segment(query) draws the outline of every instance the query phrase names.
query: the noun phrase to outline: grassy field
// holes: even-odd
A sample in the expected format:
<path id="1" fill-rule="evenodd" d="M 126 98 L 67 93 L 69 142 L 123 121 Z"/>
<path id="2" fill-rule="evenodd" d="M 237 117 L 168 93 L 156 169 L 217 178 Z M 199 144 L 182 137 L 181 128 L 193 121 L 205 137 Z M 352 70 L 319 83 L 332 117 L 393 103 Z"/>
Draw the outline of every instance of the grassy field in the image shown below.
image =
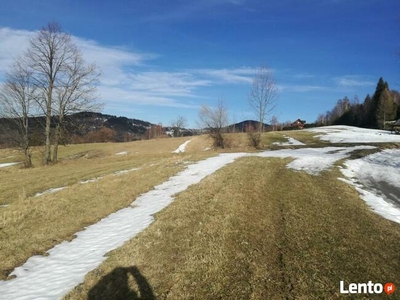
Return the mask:
<path id="1" fill-rule="evenodd" d="M 66 299 L 134 299 L 139 296 L 149 299 L 327 299 L 339 297 L 339 281 L 343 279 L 346 283 L 375 281 L 382 283 L 400 278 L 400 226 L 373 213 L 359 197 L 354 189 L 336 178 L 342 176 L 336 168 L 316 176 L 287 169 L 286 165 L 291 159 L 258 158 L 253 157 L 240 159 L 179 194 L 174 203 L 156 215 L 156 222 L 122 247 L 111 252 L 105 263 L 87 275 L 85 281 L 67 295 Z M 60 163 L 50 166 L 41 166 L 40 161 L 41 148 L 34 149 L 34 168 L 26 169 L 16 166 L 0 169 L 0 204 L 9 206 L 0 208 L 0 279 L 6 279 L 10 272 L 34 254 L 43 254 L 61 241 L 72 239 L 74 234 L 113 212 L 131 204 L 134 199 L 183 169 L 187 163 L 204 159 L 222 152 L 253 152 L 257 150 L 249 146 L 247 134 L 238 133 L 227 135 L 229 148 L 218 151 L 210 150 L 212 141 L 203 136 L 193 138 L 183 154 L 170 153 L 189 138 L 165 139 L 115 144 L 92 144 L 61 147 Z M 322 142 L 306 131 L 265 133 L 262 137 L 262 148 L 271 150 L 281 148 L 272 143 L 285 141 L 284 135 L 297 139 L 308 146 L 288 146 L 289 148 L 326 146 L 330 143 Z M 20 153 L 4 148 L 0 153 L 0 163 L 21 161 Z M 59 187 L 67 187 L 57 193 L 34 197 L 36 193 Z M 361 157 L 378 150 L 365 150 L 352 154 L 352 158 Z M 98 180 L 84 184 L 79 182 L 96 178 Z"/>
<path id="2" fill-rule="evenodd" d="M 0 279 L 5 279 L 10 272 L 34 254 L 41 254 L 62 241 L 73 238 L 73 234 L 98 221 L 111 213 L 131 204 L 134 199 L 184 168 L 186 162 L 199 160 L 216 154 L 209 151 L 198 151 L 199 143 L 193 141 L 192 150 L 188 145 L 188 152 L 185 156 L 172 153 L 186 138 L 118 144 L 93 144 L 62 147 L 62 162 L 52 166 L 43 166 L 39 165 L 34 168 L 26 169 L 17 166 L 0 169 L 0 204 L 7 206 L 0 207 Z M 35 197 L 36 193 L 59 187 L 67 187 L 56 193 Z M 97 178 L 99 180 L 83 184 L 79 182 Z M 114 155 L 122 151 L 127 151 L 127 155 Z M 116 174 L 117 171 L 130 171 L 122 174 Z M 9 153 L 2 153 L 7 157 Z"/>
<path id="3" fill-rule="evenodd" d="M 135 294 L 160 299 L 326 299 L 339 298 L 339 282 L 366 282 L 370 280 L 377 282 L 394 281 L 400 277 L 400 233 L 399 226 L 372 213 L 352 188 L 336 179 L 339 174 L 335 171 L 326 172 L 321 176 L 314 176 L 289 170 L 285 166 L 289 160 L 254 158 L 242 158 L 180 194 L 174 203 L 156 216 L 157 221 L 145 231 L 119 249 L 111 252 L 107 261 L 97 269 L 88 274 L 84 283 L 73 290 L 65 299 L 108 299 L 112 294 L 124 299 Z"/>

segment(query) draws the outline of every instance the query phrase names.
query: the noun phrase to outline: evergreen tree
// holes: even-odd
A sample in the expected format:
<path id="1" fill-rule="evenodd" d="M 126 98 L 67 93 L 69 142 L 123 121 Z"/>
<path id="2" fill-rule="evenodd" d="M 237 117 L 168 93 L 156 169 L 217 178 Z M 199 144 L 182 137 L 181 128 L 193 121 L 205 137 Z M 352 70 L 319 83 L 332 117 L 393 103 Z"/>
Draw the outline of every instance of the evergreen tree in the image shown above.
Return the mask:
<path id="1" fill-rule="evenodd" d="M 373 115 L 374 115 L 372 107 L 372 99 L 369 94 L 365 98 L 363 106 L 362 123 L 361 127 L 373 127 L 373 119 L 374 119 Z"/>
<path id="2" fill-rule="evenodd" d="M 383 128 L 384 122 L 393 118 L 394 118 L 394 110 L 395 108 L 393 104 L 393 100 L 390 94 L 389 90 L 388 83 L 384 81 L 382 77 L 381 77 L 378 82 L 375 92 L 372 98 L 371 109 L 371 127 L 378 128 L 376 127 Z"/>
<path id="3" fill-rule="evenodd" d="M 384 81 L 381 76 L 378 82 L 376 90 L 372 99 L 374 116 L 373 127 L 384 128 L 386 121 L 393 120 L 396 115 L 396 107 L 389 89 L 388 83 Z"/>

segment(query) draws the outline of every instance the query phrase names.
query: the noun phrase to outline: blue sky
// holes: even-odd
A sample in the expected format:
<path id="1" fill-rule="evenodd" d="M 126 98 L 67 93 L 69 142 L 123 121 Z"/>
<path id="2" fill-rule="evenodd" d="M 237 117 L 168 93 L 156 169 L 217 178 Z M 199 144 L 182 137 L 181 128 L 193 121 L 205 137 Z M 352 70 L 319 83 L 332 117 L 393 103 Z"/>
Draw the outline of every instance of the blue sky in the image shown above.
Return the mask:
<path id="1" fill-rule="evenodd" d="M 358 96 L 362 102 L 368 93 L 373 94 L 379 77 L 383 77 L 392 89 L 400 89 L 400 11 L 400 0 L 268 0 L 179 0 L 116 0 L 112 1 L 98 0 L 2 0 L 0 12 L 0 81 L 11 62 L 27 47 L 29 37 L 50 21 L 58 21 L 64 30 L 72 35 L 88 62 L 96 62 L 103 74 L 99 88 L 100 99 L 105 103 L 104 113 L 141 119 L 167 126 L 179 115 L 185 115 L 191 127 L 195 127 L 199 109 L 203 105 L 214 105 L 222 98 L 229 110 L 232 122 L 256 118 L 248 105 L 247 98 L 255 71 L 260 66 L 266 66 L 273 71 L 279 89 L 278 104 L 274 113 L 281 122 L 301 118 L 313 123 L 319 114 L 331 109 L 339 98 Z"/>

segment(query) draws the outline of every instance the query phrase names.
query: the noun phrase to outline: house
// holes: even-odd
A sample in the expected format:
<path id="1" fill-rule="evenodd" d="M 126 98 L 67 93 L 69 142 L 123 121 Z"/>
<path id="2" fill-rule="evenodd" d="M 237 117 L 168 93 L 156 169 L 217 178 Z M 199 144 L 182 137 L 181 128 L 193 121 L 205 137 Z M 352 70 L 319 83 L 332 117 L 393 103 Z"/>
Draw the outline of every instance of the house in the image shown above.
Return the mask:
<path id="1" fill-rule="evenodd" d="M 399 134 L 400 132 L 400 119 L 398 120 L 391 125 L 392 126 L 391 130 L 392 134 L 393 132 L 397 134 Z"/>
<path id="2" fill-rule="evenodd" d="M 305 120 L 301 120 L 300 118 L 298 119 L 292 123 L 291 122 L 290 127 L 298 129 L 303 129 L 306 123 L 306 121 Z"/>

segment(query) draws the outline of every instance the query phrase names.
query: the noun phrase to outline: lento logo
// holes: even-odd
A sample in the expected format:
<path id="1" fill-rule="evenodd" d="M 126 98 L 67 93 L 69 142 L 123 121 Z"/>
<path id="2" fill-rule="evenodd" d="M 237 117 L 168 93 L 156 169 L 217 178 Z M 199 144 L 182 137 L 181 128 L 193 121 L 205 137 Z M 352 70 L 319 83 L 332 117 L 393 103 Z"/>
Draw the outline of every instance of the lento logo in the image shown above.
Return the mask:
<path id="1" fill-rule="evenodd" d="M 340 293 L 343 294 L 381 294 L 384 292 L 388 295 L 390 295 L 395 292 L 396 289 L 394 284 L 392 283 L 385 283 L 387 284 L 383 285 L 380 283 L 373 283 L 372 281 L 368 281 L 368 283 L 350 283 L 346 288 L 344 281 L 340 281 Z"/>

